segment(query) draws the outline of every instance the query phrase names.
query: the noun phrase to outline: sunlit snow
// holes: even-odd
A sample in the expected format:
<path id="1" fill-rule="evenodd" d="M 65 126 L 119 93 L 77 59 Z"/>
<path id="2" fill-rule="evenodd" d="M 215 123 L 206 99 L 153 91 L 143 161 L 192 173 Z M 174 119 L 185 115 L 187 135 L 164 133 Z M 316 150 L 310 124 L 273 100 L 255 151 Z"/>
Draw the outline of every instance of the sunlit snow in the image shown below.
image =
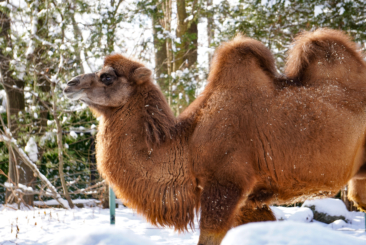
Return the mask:
<path id="1" fill-rule="evenodd" d="M 132 210 L 121 205 L 116 210 L 116 223 L 114 227 L 109 224 L 109 210 L 96 207 L 94 199 L 77 199 L 74 203 L 84 204 L 85 208 L 77 208 L 69 210 L 55 208 L 26 210 L 24 206 L 22 211 L 14 211 L 15 205 L 10 208 L 0 205 L 0 240 L 2 245 L 16 244 L 20 245 L 37 244 L 41 245 L 52 244 L 59 245 L 63 244 L 74 245 L 131 244 L 137 245 L 154 244 L 197 244 L 199 236 L 199 227 L 196 219 L 195 224 L 195 230 L 179 234 L 172 229 L 155 227 L 149 224 Z M 271 207 L 279 221 L 275 222 L 263 222 L 247 224 L 230 231 L 222 244 L 227 245 L 236 244 L 240 245 L 247 244 L 257 245 L 266 244 L 275 244 L 279 245 L 290 244 L 350 244 L 354 245 L 366 244 L 366 238 L 364 214 L 360 212 L 348 212 L 349 224 L 340 219 L 328 225 L 312 219 L 310 208 L 298 207 Z M 344 211 L 335 208 L 330 212 L 338 214 Z M 320 201 L 325 205 L 332 202 L 326 199 Z M 48 205 L 57 204 L 57 201 L 47 201 Z"/>
<path id="2" fill-rule="evenodd" d="M 36 162 L 38 159 L 38 148 L 36 142 L 33 137 L 30 137 L 28 141 L 26 146 L 25 147 L 25 153 L 26 151 L 30 159 L 34 162 Z"/>

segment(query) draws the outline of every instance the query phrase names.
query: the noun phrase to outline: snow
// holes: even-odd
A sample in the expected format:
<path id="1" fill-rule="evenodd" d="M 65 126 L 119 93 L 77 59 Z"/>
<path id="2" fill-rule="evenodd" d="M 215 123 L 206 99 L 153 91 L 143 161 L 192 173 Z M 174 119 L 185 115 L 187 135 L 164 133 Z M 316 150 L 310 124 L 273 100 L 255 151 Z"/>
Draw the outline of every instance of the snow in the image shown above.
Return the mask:
<path id="1" fill-rule="evenodd" d="M 296 207 L 271 207 L 272 210 L 277 220 L 287 220 L 303 222 L 309 222 L 313 221 L 313 213 L 310 208 L 304 207 L 300 207 L 302 208 Z"/>
<path id="2" fill-rule="evenodd" d="M 95 205 L 101 202 L 99 200 L 91 199 L 75 199 L 71 201 L 74 203 L 72 204 L 82 204 L 87 207 L 93 206 L 97 206 Z M 38 206 L 39 204 L 40 206 L 47 205 L 45 206 L 59 205 L 59 204 L 56 200 L 52 199 L 51 200 L 43 201 L 34 201 L 34 205 Z"/>
<path id="3" fill-rule="evenodd" d="M 6 94 L 5 90 L 0 90 L 0 100 L 2 101 L 0 107 L 0 113 L 5 113 L 6 111 Z"/>
<path id="4" fill-rule="evenodd" d="M 300 207 L 270 207 L 278 221 L 282 221 L 289 222 L 294 221 L 303 223 L 316 224 L 326 228 L 335 230 L 340 231 L 345 234 L 351 235 L 366 240 L 365 223 L 365 214 L 361 212 L 350 212 L 345 209 L 343 202 L 338 199 L 326 198 L 328 199 L 319 199 L 315 200 L 307 201 Z M 334 215 L 338 216 L 343 215 L 348 221 L 348 223 L 342 220 L 337 220 L 330 224 L 322 223 L 313 219 L 313 214 L 309 208 L 305 207 L 305 203 L 309 203 L 318 207 L 320 211 L 326 213 L 329 215 Z"/>
<path id="5" fill-rule="evenodd" d="M 169 228 L 158 228 L 151 225 L 133 211 L 121 205 L 116 210 L 116 226 L 109 225 L 109 209 L 102 209 L 96 205 L 99 201 L 92 199 L 75 199 L 74 203 L 84 204 L 85 208 L 76 208 L 67 210 L 55 208 L 40 208 L 15 210 L 16 204 L 10 208 L 0 205 L 0 244 L 5 245 L 15 244 L 22 245 L 35 244 L 39 245 L 52 244 L 56 245 L 63 244 L 97 245 L 108 244 L 135 244 L 139 245 L 152 244 L 197 244 L 199 235 L 198 221 L 195 221 L 195 230 L 180 234 Z M 237 244 L 329 244 L 350 244 L 354 245 L 366 244 L 365 222 L 363 212 L 348 212 L 350 223 L 338 220 L 329 225 L 315 221 L 309 221 L 309 209 L 304 207 L 271 207 L 277 218 L 284 221 L 272 222 L 262 222 L 247 224 L 231 230 L 223 241 L 222 245 Z M 40 203 L 38 200 L 35 204 L 46 204 L 51 205 L 58 204 L 57 201 L 51 200 Z M 324 203 L 329 203 L 328 199 L 323 199 Z M 16 225 L 20 230 L 16 233 Z M 115 203 L 122 203 L 117 199 Z"/>
<path id="6" fill-rule="evenodd" d="M 54 133 L 52 132 L 45 132 L 45 134 L 41 137 L 40 141 L 40 145 L 43 146 L 44 146 L 47 141 L 51 141 L 53 143 L 55 141 L 54 137 Z"/>
<path id="7" fill-rule="evenodd" d="M 19 187 L 18 191 L 27 191 L 32 192 L 33 190 L 33 188 L 32 187 L 28 187 L 20 183 L 18 183 L 18 187 Z M 12 188 L 14 185 L 12 183 L 6 182 L 5 181 L 4 186 L 7 188 Z"/>
<path id="8" fill-rule="evenodd" d="M 302 206 L 304 207 L 308 207 L 315 206 L 315 210 L 322 213 L 327 213 L 328 215 L 335 216 L 344 216 L 347 220 L 349 212 L 346 207 L 342 200 L 337 199 L 327 198 L 326 199 L 322 199 L 308 200 L 304 202 Z"/>
<path id="9" fill-rule="evenodd" d="M 4 185 L 6 188 L 9 188 L 13 187 L 13 184 L 8 182 L 5 182 Z"/>
<path id="10" fill-rule="evenodd" d="M 314 17 L 316 17 L 323 12 L 324 5 L 318 5 L 314 7 Z"/>
<path id="11" fill-rule="evenodd" d="M 67 48 L 65 44 L 62 44 L 60 47 L 61 50 L 66 50 Z"/>
<path id="12" fill-rule="evenodd" d="M 12 6 L 6 2 L 2 2 L 1 1 L 0 6 L 9 8 L 10 10 Z"/>
<path id="13" fill-rule="evenodd" d="M 342 15 L 345 11 L 345 10 L 342 6 L 339 10 L 339 14 Z"/>
<path id="14" fill-rule="evenodd" d="M 18 183 L 19 188 L 26 191 L 32 192 L 33 190 L 33 188 L 32 187 L 28 187 L 20 183 Z"/>
<path id="15" fill-rule="evenodd" d="M 343 220 L 337 220 L 327 226 L 331 227 L 330 228 L 334 229 L 338 229 L 347 227 L 347 223 Z"/>
<path id="16" fill-rule="evenodd" d="M 55 208 L 43 209 L 34 208 L 34 210 L 14 210 L 0 205 L 0 245 L 7 245 L 13 244 L 24 245 L 36 244 L 39 245 L 53 244 L 55 245 L 68 244 L 94 245 L 115 244 L 197 244 L 199 233 L 198 229 L 185 233 L 179 234 L 172 229 L 166 228 L 158 228 L 149 224 L 141 217 L 131 210 L 120 205 L 116 210 L 116 224 L 114 227 L 109 224 L 109 210 L 97 207 L 83 208 L 77 208 L 69 210 Z M 16 239 L 16 224 L 19 228 L 18 239 Z M 10 231 L 13 225 L 13 232 Z"/>
<path id="17" fill-rule="evenodd" d="M 74 132 L 76 131 L 70 131 L 70 136 L 74 138 L 75 139 L 78 137 L 76 133 Z"/>
<path id="18" fill-rule="evenodd" d="M 52 245 L 62 245 L 66 244 L 71 245 L 92 245 L 120 244 L 127 245 L 150 244 L 156 244 L 152 240 L 143 237 L 137 236 L 127 230 L 122 230 L 118 228 L 114 227 L 106 227 L 102 229 L 95 229 L 91 231 L 88 231 L 80 233 L 80 231 L 74 231 L 71 235 L 69 234 L 66 236 L 63 234 L 58 237 Z"/>
<path id="19" fill-rule="evenodd" d="M 38 4 L 39 6 L 38 0 L 36 0 L 34 3 L 34 9 L 33 14 L 32 25 L 30 29 L 31 31 L 31 36 L 35 36 L 37 32 L 38 14 Z M 25 54 L 26 56 L 27 57 L 33 54 L 34 50 L 35 46 L 34 48 L 35 43 L 33 39 L 31 38 L 28 45 L 28 48 Z"/>
<path id="20" fill-rule="evenodd" d="M 185 22 L 191 21 L 194 17 L 195 16 L 191 15 L 187 17 L 184 21 Z"/>
<path id="21" fill-rule="evenodd" d="M 33 137 L 30 137 L 25 147 L 25 152 L 27 152 L 30 159 L 34 162 L 36 162 L 38 159 L 38 150 L 37 145 Z"/>
<path id="22" fill-rule="evenodd" d="M 365 244 L 365 241 L 360 239 L 325 228 L 317 224 L 307 224 L 290 221 L 288 222 L 268 222 L 254 223 L 240 226 L 229 231 L 227 235 L 222 242 L 221 245 L 244 245 L 248 244 L 253 245 L 273 244 L 280 245 L 295 244 L 299 245 L 322 244 L 342 245 L 347 244 L 358 245 Z"/>

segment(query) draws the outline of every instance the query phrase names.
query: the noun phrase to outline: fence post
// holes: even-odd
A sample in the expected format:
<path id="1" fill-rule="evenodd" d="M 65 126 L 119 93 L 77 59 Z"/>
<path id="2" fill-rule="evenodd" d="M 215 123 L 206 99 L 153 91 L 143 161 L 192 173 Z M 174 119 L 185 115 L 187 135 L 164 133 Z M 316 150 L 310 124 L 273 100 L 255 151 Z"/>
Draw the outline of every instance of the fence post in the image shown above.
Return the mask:
<path id="1" fill-rule="evenodd" d="M 110 224 L 113 225 L 115 224 L 115 206 L 116 208 L 115 199 L 115 195 L 113 190 L 110 185 L 109 188 L 109 200 L 110 216 Z"/>

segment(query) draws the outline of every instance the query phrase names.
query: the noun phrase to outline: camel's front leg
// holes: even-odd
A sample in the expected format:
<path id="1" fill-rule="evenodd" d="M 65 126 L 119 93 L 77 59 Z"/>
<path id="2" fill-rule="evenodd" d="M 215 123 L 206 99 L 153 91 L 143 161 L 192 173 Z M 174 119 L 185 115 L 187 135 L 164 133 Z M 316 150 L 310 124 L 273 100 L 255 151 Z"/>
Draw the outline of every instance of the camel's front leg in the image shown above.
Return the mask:
<path id="1" fill-rule="evenodd" d="M 206 184 L 201 196 L 201 209 L 200 230 L 199 245 L 219 245 L 227 232 L 235 223 L 236 214 L 239 201 L 241 200 L 243 191 L 237 186 L 231 183 L 220 183 L 217 181 L 212 181 Z"/>

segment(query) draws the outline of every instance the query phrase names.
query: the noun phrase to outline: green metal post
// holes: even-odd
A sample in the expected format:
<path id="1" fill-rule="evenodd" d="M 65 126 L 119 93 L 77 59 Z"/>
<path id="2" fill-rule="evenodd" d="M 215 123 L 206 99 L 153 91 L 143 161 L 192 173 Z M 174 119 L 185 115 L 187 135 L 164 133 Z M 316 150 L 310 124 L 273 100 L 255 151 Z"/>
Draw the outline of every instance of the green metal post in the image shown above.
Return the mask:
<path id="1" fill-rule="evenodd" d="M 115 194 L 112 188 L 110 186 L 109 188 L 109 199 L 110 215 L 110 224 L 113 225 L 115 224 L 115 206 L 116 208 L 115 199 Z"/>

